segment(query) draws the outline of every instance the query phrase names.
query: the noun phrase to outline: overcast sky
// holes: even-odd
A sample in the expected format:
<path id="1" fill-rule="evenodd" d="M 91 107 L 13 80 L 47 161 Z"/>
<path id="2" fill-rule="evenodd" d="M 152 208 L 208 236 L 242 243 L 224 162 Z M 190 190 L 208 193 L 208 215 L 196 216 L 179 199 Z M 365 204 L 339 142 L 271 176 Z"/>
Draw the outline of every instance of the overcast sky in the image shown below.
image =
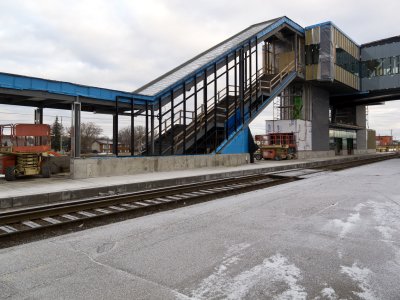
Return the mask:
<path id="1" fill-rule="evenodd" d="M 400 4 L 399 0 L 365 1 L 351 1 L 347 0 L 325 1 L 316 0 L 304 1 L 228 0 L 199 0 L 195 1 L 181 0 L 136 0 L 94 1 L 75 0 L 64 1 L 46 0 L 0 0 L 0 72 L 5 72 L 39 77 L 121 90 L 132 91 L 230 36 L 255 23 L 285 15 L 301 25 L 305 26 L 331 20 L 359 44 L 400 34 L 399 19 Z M 390 128 L 400 139 L 400 101 L 394 101 L 378 107 L 369 107 L 369 127 L 376 129 L 379 134 L 390 134 Z M 32 122 L 33 118 L 32 109 L 6 106 L 0 107 L 0 122 Z M 88 114 L 83 114 L 83 121 L 92 120 L 102 124 L 105 134 L 111 135 L 111 117 Z M 269 109 L 252 124 L 253 133 L 264 133 L 264 120 L 271 118 Z M 69 124 L 69 111 L 45 110 L 45 122 L 53 122 L 55 115 L 64 115 L 63 122 Z M 129 120 L 122 120 L 121 126 L 127 125 Z"/>

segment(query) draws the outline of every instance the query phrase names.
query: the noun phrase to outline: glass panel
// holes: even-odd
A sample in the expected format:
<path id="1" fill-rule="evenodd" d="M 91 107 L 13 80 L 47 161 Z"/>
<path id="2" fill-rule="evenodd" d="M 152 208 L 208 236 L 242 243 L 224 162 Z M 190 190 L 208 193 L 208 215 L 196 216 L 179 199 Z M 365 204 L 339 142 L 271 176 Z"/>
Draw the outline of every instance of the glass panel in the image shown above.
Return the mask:
<path id="1" fill-rule="evenodd" d="M 375 76 L 382 76 L 383 74 L 383 59 L 378 59 L 376 60 L 377 64 L 375 70 Z"/>
<path id="2" fill-rule="evenodd" d="M 319 60 L 319 54 L 320 48 L 319 44 L 314 44 L 310 45 L 306 45 L 305 48 L 306 54 L 305 52 L 306 61 L 306 65 L 318 64 Z"/>
<path id="3" fill-rule="evenodd" d="M 336 64 L 351 73 L 358 76 L 359 74 L 359 61 L 354 57 L 343 49 L 341 48 L 336 48 Z"/>
<path id="4" fill-rule="evenodd" d="M 396 64 L 395 62 L 396 68 L 396 72 L 394 73 L 399 74 L 400 72 L 400 56 L 397 56 L 396 59 Z"/>
<path id="5" fill-rule="evenodd" d="M 383 75 L 390 75 L 392 74 L 392 70 L 391 66 L 392 58 L 390 57 L 391 58 L 386 58 L 382 59 L 383 61 L 383 71 L 384 71 Z"/>
<path id="6" fill-rule="evenodd" d="M 330 129 L 329 131 L 329 135 L 330 139 L 337 138 L 343 138 L 345 139 L 350 138 L 355 139 L 356 137 L 356 131 L 354 130 L 336 129 Z"/>

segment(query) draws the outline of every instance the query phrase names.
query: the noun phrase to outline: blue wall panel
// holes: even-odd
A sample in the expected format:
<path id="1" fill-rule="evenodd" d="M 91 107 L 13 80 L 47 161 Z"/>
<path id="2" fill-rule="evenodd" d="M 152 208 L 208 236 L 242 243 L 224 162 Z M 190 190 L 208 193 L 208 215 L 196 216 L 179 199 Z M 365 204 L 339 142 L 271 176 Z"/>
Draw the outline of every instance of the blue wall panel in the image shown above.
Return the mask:
<path id="1" fill-rule="evenodd" d="M 248 153 L 249 151 L 248 145 L 249 133 L 249 129 L 246 127 L 240 130 L 236 135 L 229 140 L 220 153 L 223 154 L 235 154 Z"/>

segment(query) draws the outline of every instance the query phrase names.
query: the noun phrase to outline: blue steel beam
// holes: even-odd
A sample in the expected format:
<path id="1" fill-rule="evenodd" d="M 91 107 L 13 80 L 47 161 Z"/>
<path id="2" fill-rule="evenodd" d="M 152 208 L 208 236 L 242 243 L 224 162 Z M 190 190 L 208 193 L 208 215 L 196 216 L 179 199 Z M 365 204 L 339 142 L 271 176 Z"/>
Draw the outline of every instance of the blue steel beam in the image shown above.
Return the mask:
<path id="1" fill-rule="evenodd" d="M 31 91 L 39 91 L 57 95 L 65 95 L 73 97 L 82 97 L 105 101 L 116 101 L 117 97 L 121 98 L 121 102 L 131 103 L 129 99 L 141 100 L 143 103 L 147 101 L 153 101 L 154 98 L 133 93 L 95 87 L 76 84 L 71 83 L 32 77 L 5 73 L 0 73 L 0 88 Z"/>

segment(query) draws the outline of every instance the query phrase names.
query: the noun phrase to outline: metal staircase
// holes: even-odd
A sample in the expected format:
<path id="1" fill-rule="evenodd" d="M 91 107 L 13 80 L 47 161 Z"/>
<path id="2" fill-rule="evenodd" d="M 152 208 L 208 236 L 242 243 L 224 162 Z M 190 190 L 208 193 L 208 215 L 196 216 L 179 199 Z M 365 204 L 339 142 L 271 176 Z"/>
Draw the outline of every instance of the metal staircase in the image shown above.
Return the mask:
<path id="1" fill-rule="evenodd" d="M 245 127 L 278 95 L 293 81 L 297 74 L 295 61 L 292 61 L 277 74 L 264 74 L 263 69 L 260 69 L 249 78 L 245 84 L 244 92 L 242 97 L 240 97 L 239 86 L 230 85 L 220 90 L 216 95 L 209 98 L 206 103 L 197 109 L 197 113 L 180 110 L 175 112 L 173 118 L 165 119 L 161 125 L 161 131 L 158 139 L 155 139 L 152 151 L 158 155 L 185 154 L 189 154 L 219 152 L 232 137 L 239 132 L 241 128 Z M 188 124 L 184 124 L 183 116 L 187 114 L 191 112 L 193 116 Z M 155 133 L 159 131 L 159 125 L 154 128 Z M 147 154 L 146 150 L 141 154 Z"/>

